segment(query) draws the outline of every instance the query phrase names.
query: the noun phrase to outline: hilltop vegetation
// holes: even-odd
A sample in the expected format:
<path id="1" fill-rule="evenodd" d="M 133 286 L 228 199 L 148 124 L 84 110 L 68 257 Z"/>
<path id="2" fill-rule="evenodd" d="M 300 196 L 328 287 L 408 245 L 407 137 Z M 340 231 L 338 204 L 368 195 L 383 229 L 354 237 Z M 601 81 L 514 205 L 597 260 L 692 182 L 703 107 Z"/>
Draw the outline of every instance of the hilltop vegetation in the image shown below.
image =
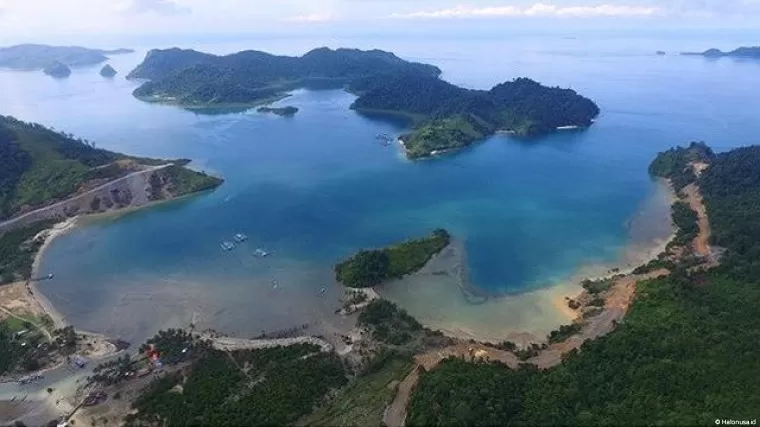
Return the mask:
<path id="1" fill-rule="evenodd" d="M 519 136 L 533 136 L 547 133 L 559 127 L 587 127 L 600 112 L 595 103 L 572 90 L 546 87 L 530 79 L 522 78 L 500 84 L 487 91 L 460 88 L 440 79 L 441 70 L 434 66 L 405 61 L 388 52 L 319 48 L 299 57 L 276 56 L 261 52 L 247 51 L 225 56 L 175 49 L 151 51 L 143 62 L 127 77 L 152 79 L 134 91 L 134 96 L 147 101 L 166 102 L 189 106 L 228 105 L 265 103 L 282 97 L 289 91 L 298 87 L 345 88 L 359 97 L 350 107 L 364 113 L 390 113 L 411 118 L 417 130 L 403 137 L 409 158 L 426 157 L 436 152 L 467 146 L 500 130 L 507 130 Z"/>
<path id="2" fill-rule="evenodd" d="M 400 278 L 421 269 L 432 257 L 444 249 L 450 242 L 450 235 L 446 230 L 438 229 L 429 236 L 421 239 L 411 240 L 385 249 L 362 250 L 351 258 L 335 266 L 336 280 L 346 286 L 356 288 L 373 287 L 391 279 Z"/>
<path id="3" fill-rule="evenodd" d="M 440 70 L 433 66 L 405 61 L 388 52 L 376 50 L 336 49 L 320 48 L 311 51 L 300 57 L 279 56 L 257 51 L 246 51 L 224 56 L 218 56 L 190 50 L 175 49 L 149 51 L 143 63 L 129 74 L 127 78 L 140 78 L 152 80 L 135 89 L 134 96 L 149 101 L 166 101 L 186 105 L 256 104 L 283 96 L 286 92 L 299 87 L 328 87 L 339 88 L 355 79 L 379 73 L 395 73 L 408 72 L 436 76 L 440 74 Z"/>
<path id="4" fill-rule="evenodd" d="M 703 142 L 693 142 L 687 147 L 676 147 L 664 152 L 658 154 L 653 162 L 649 165 L 649 173 L 653 176 L 661 178 L 669 179 L 676 190 L 679 191 L 697 179 L 696 174 L 690 164 L 695 163 L 710 163 L 715 156 L 714 152 Z"/>
<path id="5" fill-rule="evenodd" d="M 154 159 L 136 158 L 96 148 L 94 143 L 32 123 L 26 123 L 10 117 L 0 116 L 0 162 L 3 166 L 0 170 L 0 220 L 67 198 L 90 186 L 122 177 L 144 165 L 154 165 L 168 162 Z M 218 186 L 222 180 L 184 168 L 188 161 L 179 161 L 164 171 L 170 182 L 169 190 L 174 197 Z"/>
<path id="6" fill-rule="evenodd" d="M 343 386 L 346 382 L 345 370 L 339 358 L 334 353 L 322 353 L 317 346 L 303 344 L 257 350 L 234 351 L 228 354 L 210 349 L 187 369 L 167 375 L 155 381 L 145 393 L 141 395 L 133 405 L 137 412 L 126 417 L 125 426 L 161 425 L 172 426 L 202 425 L 207 426 L 258 425 L 290 425 L 303 416 L 311 412 L 324 398 L 329 391 Z"/>
<path id="7" fill-rule="evenodd" d="M 433 152 L 463 147 L 488 136 L 499 130 L 507 130 L 519 136 L 533 136 L 547 133 L 559 127 L 567 126 L 588 127 L 599 113 L 598 107 L 590 100 L 579 95 L 573 90 L 547 87 L 527 78 L 521 78 L 500 84 L 487 91 L 460 88 L 434 77 L 408 74 L 389 77 L 377 76 L 355 82 L 348 88 L 359 96 L 351 108 L 361 111 L 389 111 L 406 114 L 418 122 L 416 131 L 403 137 L 409 157 L 416 158 L 429 155 Z"/>
<path id="8" fill-rule="evenodd" d="M 49 228 L 53 225 L 53 221 L 43 221 L 33 225 L 15 230 L 10 231 L 4 234 L 0 235 L 0 285 L 30 278 L 31 275 L 34 258 L 42 243 L 41 241 L 35 241 L 34 237 L 42 231 Z"/>
<path id="9" fill-rule="evenodd" d="M 22 44 L 0 48 L 0 66 L 14 69 L 25 70 L 43 69 L 57 62 L 69 67 L 85 66 L 98 64 L 107 60 L 108 55 L 130 53 L 134 51 L 127 49 L 106 50 L 92 49 L 76 46 L 54 46 L 34 44 Z"/>
<path id="10" fill-rule="evenodd" d="M 422 376 L 409 408 L 409 425 L 453 424 L 460 425 L 488 425 L 497 419 L 499 425 L 707 425 L 717 419 L 753 419 L 760 404 L 760 384 L 756 381 L 760 360 L 756 356 L 756 344 L 760 338 L 760 317 L 755 313 L 760 300 L 760 236 L 760 147 L 750 147 L 715 155 L 697 182 L 704 196 L 716 243 L 727 249 L 720 267 L 709 271 L 690 271 L 677 267 L 671 276 L 640 283 L 635 301 L 629 313 L 616 331 L 602 338 L 585 343 L 579 352 L 572 352 L 564 357 L 563 363 L 546 371 L 537 371 L 527 367 L 514 371 L 505 366 L 448 361 Z M 668 170 L 680 175 L 685 157 L 695 154 L 687 149 L 677 149 L 669 152 L 652 167 L 656 171 Z"/>

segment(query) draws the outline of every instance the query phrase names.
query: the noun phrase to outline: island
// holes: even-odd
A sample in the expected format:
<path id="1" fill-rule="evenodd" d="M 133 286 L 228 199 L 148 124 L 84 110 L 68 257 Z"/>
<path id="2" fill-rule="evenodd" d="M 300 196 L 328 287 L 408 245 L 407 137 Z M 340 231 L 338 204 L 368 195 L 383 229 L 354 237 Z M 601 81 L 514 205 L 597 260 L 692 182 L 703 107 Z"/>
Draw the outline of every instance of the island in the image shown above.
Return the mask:
<path id="1" fill-rule="evenodd" d="M 246 51 L 224 56 L 174 48 L 166 50 L 153 50 L 127 77 L 150 80 L 134 90 L 134 96 L 144 101 L 175 104 L 190 108 L 244 106 L 263 104 L 282 98 L 290 91 L 298 87 L 343 88 L 358 96 L 351 108 L 363 114 L 402 116 L 410 120 L 415 131 L 401 138 L 408 157 L 413 159 L 425 157 L 464 147 L 500 131 L 524 137 L 538 136 L 560 129 L 584 128 L 590 126 L 601 111 L 595 103 L 572 90 L 544 86 L 528 78 L 520 78 L 497 85 L 489 90 L 472 90 L 459 87 L 440 79 L 441 70 L 433 65 L 405 61 L 390 52 L 319 48 L 299 57 L 277 56 L 262 52 Z"/>
<path id="2" fill-rule="evenodd" d="M 299 87 L 316 88 L 340 88 L 356 79 L 377 74 L 393 74 L 403 72 L 433 76 L 438 76 L 442 71 L 434 66 L 405 61 L 388 52 L 376 50 L 364 51 L 353 49 L 315 49 L 300 57 L 278 56 L 256 51 L 246 51 L 224 56 L 218 56 L 190 50 L 175 49 L 150 51 L 143 62 L 126 77 L 151 80 L 134 90 L 135 97 L 146 101 L 178 104 L 186 107 L 197 106 L 251 106 L 268 103 L 283 97 L 290 91 Z"/>
<path id="3" fill-rule="evenodd" d="M 109 55 L 132 53 L 131 49 L 118 49 L 112 50 L 92 49 L 76 46 L 55 46 L 36 44 L 21 44 L 12 46 L 0 48 L 0 66 L 17 70 L 35 70 L 44 69 L 54 62 L 59 62 L 69 67 L 75 67 L 99 64 L 107 60 Z"/>
<path id="4" fill-rule="evenodd" d="M 257 112 L 262 113 L 269 113 L 285 117 L 291 117 L 298 113 L 299 109 L 297 107 L 289 106 L 284 107 L 279 107 L 281 108 L 273 107 L 261 107 L 257 109 Z"/>
<path id="5" fill-rule="evenodd" d="M 47 75 L 58 78 L 63 78 L 68 77 L 71 73 L 70 68 L 61 62 L 56 61 L 43 69 L 43 72 Z"/>
<path id="6" fill-rule="evenodd" d="M 137 207 L 215 188 L 222 183 L 222 179 L 187 168 L 189 161 L 185 159 L 171 161 L 134 157 L 97 148 L 94 143 L 52 130 L 38 124 L 23 122 L 12 117 L 0 116 L 0 191 L 0 283 L 29 278 L 36 247 L 29 241 L 53 223 L 78 215 L 105 212 L 130 207 Z"/>
<path id="7" fill-rule="evenodd" d="M 656 54 L 660 56 L 663 56 L 667 54 L 665 51 L 658 50 L 657 52 L 656 50 Z"/>
<path id="8" fill-rule="evenodd" d="M 437 229 L 428 236 L 423 238 L 408 241 L 384 249 L 362 250 L 347 260 L 335 265 L 336 280 L 345 286 L 355 288 L 365 288 L 377 286 L 389 280 L 397 279 L 420 270 L 434 256 L 450 245 L 451 237 L 445 229 Z"/>
<path id="9" fill-rule="evenodd" d="M 117 73 L 117 72 L 110 64 L 106 64 L 100 71 L 100 75 L 107 78 L 113 78 Z"/>
<path id="10" fill-rule="evenodd" d="M 407 117 L 414 123 L 415 131 L 400 137 L 408 157 L 413 159 L 425 157 L 464 147 L 500 131 L 523 137 L 538 136 L 559 129 L 585 128 L 591 125 L 601 111 L 595 103 L 572 90 L 547 87 L 527 78 L 520 78 L 497 85 L 488 91 L 464 89 L 434 77 L 405 74 L 391 77 L 379 76 L 355 81 L 348 89 L 359 96 L 350 108 L 360 112 L 375 113 L 388 113 Z"/>
<path id="11" fill-rule="evenodd" d="M 731 51 L 725 52 L 719 49 L 713 48 L 707 50 L 703 52 L 682 52 L 681 55 L 690 56 L 701 56 L 709 58 L 719 58 L 724 57 L 739 58 L 760 59 L 760 46 L 752 46 L 748 47 L 740 47 Z"/>

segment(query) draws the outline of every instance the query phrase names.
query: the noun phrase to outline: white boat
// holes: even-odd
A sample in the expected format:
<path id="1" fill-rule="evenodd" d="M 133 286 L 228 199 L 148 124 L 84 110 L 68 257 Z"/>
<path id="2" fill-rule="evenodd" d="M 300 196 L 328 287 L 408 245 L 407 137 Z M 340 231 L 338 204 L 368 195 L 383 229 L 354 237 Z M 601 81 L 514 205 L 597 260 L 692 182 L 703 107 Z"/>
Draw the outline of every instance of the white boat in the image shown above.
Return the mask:
<path id="1" fill-rule="evenodd" d="M 254 251 L 254 255 L 258 257 L 266 257 L 270 255 L 268 252 L 263 249 L 259 248 L 258 248 Z"/>
<path id="2" fill-rule="evenodd" d="M 248 236 L 242 233 L 237 233 L 239 234 L 235 234 L 234 238 L 237 242 L 241 243 L 246 241 L 247 239 L 248 241 Z"/>
<path id="3" fill-rule="evenodd" d="M 234 243 L 227 241 L 225 241 L 221 243 L 220 246 L 223 250 L 228 251 L 232 250 L 235 246 Z"/>

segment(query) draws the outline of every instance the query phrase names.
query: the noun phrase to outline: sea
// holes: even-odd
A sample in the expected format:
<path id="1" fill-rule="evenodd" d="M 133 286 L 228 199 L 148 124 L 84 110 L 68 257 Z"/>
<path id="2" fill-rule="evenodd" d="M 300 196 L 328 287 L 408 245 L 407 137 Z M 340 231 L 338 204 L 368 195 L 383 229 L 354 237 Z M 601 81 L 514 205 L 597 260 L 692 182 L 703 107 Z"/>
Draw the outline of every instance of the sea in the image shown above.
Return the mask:
<path id="1" fill-rule="evenodd" d="M 499 331 L 546 333 L 567 319 L 545 301 L 521 299 L 570 281 L 588 266 L 617 265 L 628 249 L 658 243 L 671 232 L 666 191 L 647 174 L 647 167 L 659 150 L 703 139 L 718 151 L 760 142 L 760 97 L 753 88 L 760 87 L 760 61 L 679 56 L 677 52 L 753 45 L 753 38 L 744 35 L 528 34 L 514 33 L 470 38 L 438 37 L 248 37 L 144 44 L 133 54 L 115 56 L 109 61 L 119 73 L 113 80 L 100 77 L 99 66 L 74 69 L 68 79 L 53 79 L 38 72 L 0 71 L 0 113 L 39 123 L 94 141 L 99 147 L 144 157 L 193 159 L 192 167 L 222 176 L 226 182 L 215 191 L 123 214 L 83 219 L 75 230 L 54 241 L 42 260 L 42 272 L 56 275 L 39 286 L 69 322 L 81 328 L 138 342 L 161 328 L 191 325 L 245 337 L 291 329 L 324 335 L 345 333 L 355 319 L 335 315 L 343 290 L 334 280 L 333 265 L 362 248 L 379 247 L 425 235 L 435 228 L 447 228 L 464 248 L 468 286 L 494 304 L 472 304 L 458 287 L 443 279 L 427 281 L 425 292 L 402 280 L 380 292 L 432 326 L 446 330 L 489 331 L 488 338 L 498 339 Z M 456 154 L 423 161 L 405 160 L 398 146 L 378 144 L 377 134 L 399 135 L 409 129 L 406 123 L 363 116 L 349 109 L 355 96 L 340 90 L 298 90 L 277 105 L 295 105 L 301 111 L 291 119 L 249 110 L 193 110 L 141 102 L 130 94 L 140 84 L 123 77 L 143 59 L 148 48 L 176 46 L 223 54 L 249 49 L 296 56 L 318 46 L 385 49 L 406 59 L 439 65 L 443 79 L 458 85 L 483 89 L 519 77 L 529 77 L 548 85 L 571 88 L 599 103 L 602 112 L 593 127 L 526 140 L 499 134 Z M 237 232 L 249 238 L 229 252 L 220 249 L 220 242 L 232 239 Z M 270 253 L 267 258 L 253 256 L 258 247 Z"/>

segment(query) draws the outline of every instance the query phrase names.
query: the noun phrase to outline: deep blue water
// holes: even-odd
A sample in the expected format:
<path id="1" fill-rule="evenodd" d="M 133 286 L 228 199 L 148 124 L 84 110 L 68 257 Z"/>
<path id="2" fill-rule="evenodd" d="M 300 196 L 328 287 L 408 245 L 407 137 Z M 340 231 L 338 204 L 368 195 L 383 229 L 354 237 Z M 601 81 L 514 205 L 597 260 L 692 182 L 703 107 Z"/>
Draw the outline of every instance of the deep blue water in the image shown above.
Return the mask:
<path id="1" fill-rule="evenodd" d="M 319 299 L 328 312 L 338 295 L 331 282 L 332 263 L 360 248 L 384 245 L 444 227 L 466 242 L 472 281 L 492 293 L 512 293 L 534 289 L 573 272 L 582 264 L 613 261 L 630 239 L 644 238 L 630 231 L 628 225 L 655 191 L 646 167 L 658 151 L 699 138 L 720 150 L 758 142 L 760 99 L 751 89 L 760 85 L 760 61 L 710 60 L 696 57 L 654 56 L 654 50 L 676 51 L 750 44 L 745 40 L 702 40 L 596 39 L 535 36 L 502 40 L 290 40 L 265 39 L 195 47 L 220 53 L 249 48 L 292 54 L 320 45 L 384 48 L 407 58 L 441 66 L 446 80 L 478 89 L 520 76 L 529 76 L 547 84 L 573 88 L 598 102 L 603 113 L 588 131 L 560 133 L 529 142 L 498 135 L 461 153 L 432 161 L 408 162 L 395 147 L 383 147 L 374 141 L 376 133 L 403 133 L 404 125 L 365 118 L 347 109 L 354 97 L 342 91 L 299 91 L 281 103 L 302 109 L 294 119 L 262 115 L 252 112 L 208 116 L 174 107 L 143 104 L 129 95 L 136 85 L 121 78 L 142 59 L 144 52 L 115 58 L 111 63 L 122 73 L 113 82 L 99 78 L 96 67 L 76 70 L 68 80 L 53 80 L 39 73 L 0 71 L 1 113 L 48 125 L 97 141 L 98 146 L 137 155 L 193 159 L 197 167 L 225 176 L 226 184 L 213 193 L 112 219 L 95 221 L 54 242 L 43 263 L 44 270 L 56 273 L 56 280 L 43 288 L 69 318 L 92 329 L 109 329 L 103 324 L 115 307 L 124 307 L 133 288 L 169 282 L 198 292 L 188 299 L 211 298 L 216 324 L 228 325 L 241 319 L 250 320 L 247 330 L 286 326 L 312 314 L 308 300 Z M 218 244 L 240 230 L 248 234 L 252 241 L 230 253 L 221 253 Z M 282 298 L 268 289 L 272 278 L 297 292 Z M 166 300 L 140 295 L 158 311 L 166 307 L 156 302 L 182 299 L 167 290 Z M 276 254 L 264 263 L 249 255 L 258 246 Z M 195 301 L 176 309 L 175 316 L 184 316 Z M 329 287 L 328 302 L 314 290 Z"/>

